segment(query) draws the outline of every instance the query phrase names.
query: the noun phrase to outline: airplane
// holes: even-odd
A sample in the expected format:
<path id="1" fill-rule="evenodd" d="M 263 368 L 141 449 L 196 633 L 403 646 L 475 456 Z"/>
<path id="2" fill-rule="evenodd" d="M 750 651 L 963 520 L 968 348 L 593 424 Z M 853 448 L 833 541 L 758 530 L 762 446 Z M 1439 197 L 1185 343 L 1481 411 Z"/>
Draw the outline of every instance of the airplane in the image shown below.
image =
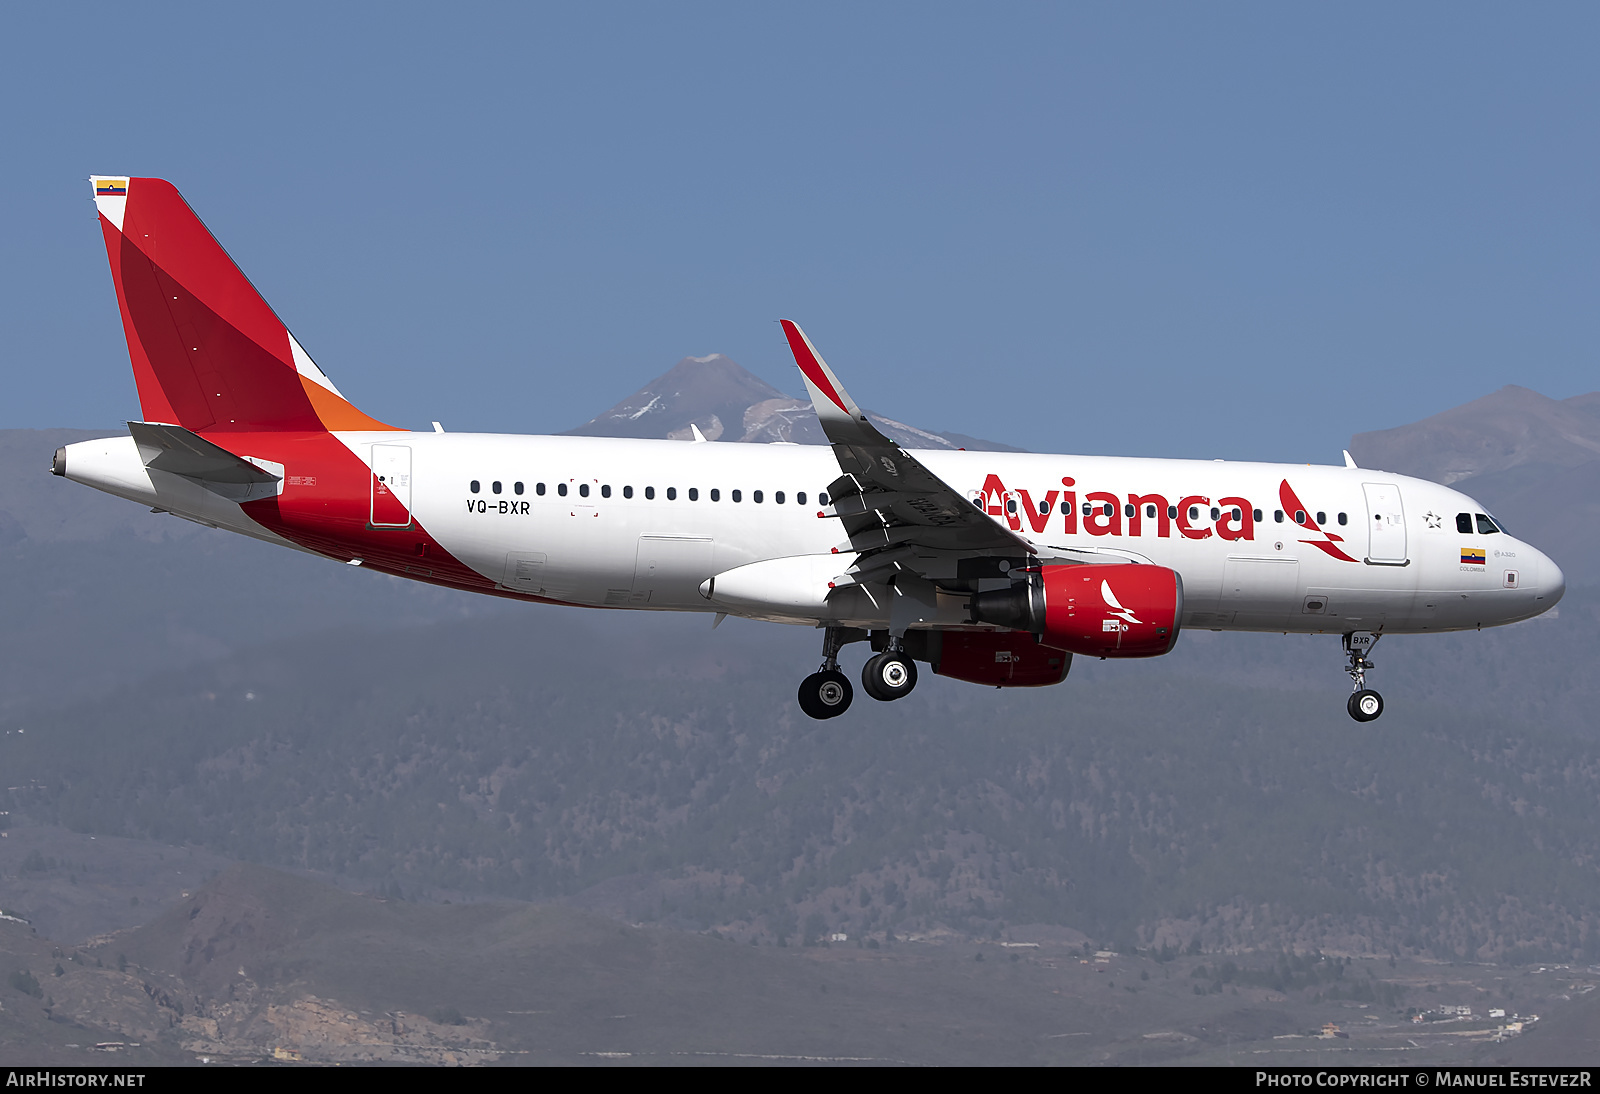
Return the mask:
<path id="1" fill-rule="evenodd" d="M 1527 620 L 1555 606 L 1566 590 L 1562 570 L 1467 495 L 1432 482 L 1358 467 L 1346 452 L 1343 466 L 904 449 L 874 426 L 796 323 L 780 322 L 830 446 L 683 441 L 411 431 L 377 421 L 356 408 L 321 370 L 169 182 L 150 177 L 90 176 L 142 409 L 127 434 L 58 448 L 52 473 L 178 517 L 403 578 L 522 601 L 616 609 L 716 613 L 820 628 L 823 661 L 798 687 L 799 708 L 818 720 L 844 714 L 854 695 L 838 656 L 852 642 L 869 645 L 861 686 L 873 700 L 896 701 L 916 687 L 919 662 L 946 677 L 996 687 L 1046 686 L 1065 680 L 1073 657 L 1146 658 L 1171 652 L 1183 628 L 1340 635 L 1352 690 L 1346 709 L 1360 723 L 1380 717 L 1385 702 L 1365 681 L 1381 636 L 1473 629 Z"/>

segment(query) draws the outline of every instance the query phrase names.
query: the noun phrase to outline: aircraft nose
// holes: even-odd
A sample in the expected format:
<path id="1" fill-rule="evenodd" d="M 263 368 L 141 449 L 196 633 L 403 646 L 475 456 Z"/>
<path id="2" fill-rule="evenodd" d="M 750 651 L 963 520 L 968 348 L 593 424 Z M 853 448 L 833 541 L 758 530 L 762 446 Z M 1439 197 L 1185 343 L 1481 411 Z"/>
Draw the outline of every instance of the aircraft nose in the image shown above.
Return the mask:
<path id="1" fill-rule="evenodd" d="M 1541 612 L 1553 607 L 1563 598 L 1566 586 L 1564 574 L 1560 567 L 1547 556 L 1539 551 L 1539 577 L 1535 600 Z"/>

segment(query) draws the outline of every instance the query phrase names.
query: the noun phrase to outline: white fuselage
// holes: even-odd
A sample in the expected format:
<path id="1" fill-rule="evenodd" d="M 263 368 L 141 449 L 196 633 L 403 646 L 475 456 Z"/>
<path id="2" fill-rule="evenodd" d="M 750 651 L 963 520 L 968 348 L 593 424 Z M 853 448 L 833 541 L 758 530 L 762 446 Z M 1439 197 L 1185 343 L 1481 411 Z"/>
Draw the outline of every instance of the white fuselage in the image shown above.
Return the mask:
<path id="1" fill-rule="evenodd" d="M 1482 532 L 1484 508 L 1466 495 L 1431 482 L 1372 470 L 1325 466 L 923 450 L 915 458 L 1035 546 L 1040 557 L 1084 558 L 1086 553 L 1171 567 L 1183 577 L 1183 626 L 1223 630 L 1392 633 L 1468 629 L 1529 619 L 1555 605 L 1565 586 L 1560 569 L 1540 551 L 1502 531 Z M 820 500 L 840 471 L 829 447 L 452 433 L 339 433 L 340 442 L 378 472 L 404 473 L 410 516 L 457 559 L 504 593 L 586 606 L 724 612 L 780 621 L 882 626 L 888 613 L 867 590 L 826 587 L 854 557 L 851 543 Z M 236 505 L 178 478 L 144 468 L 129 437 L 69 446 L 66 477 L 166 510 L 282 543 Z M 701 592 L 708 579 L 738 568 L 782 558 L 783 581 L 806 587 L 760 602 L 721 603 Z M 961 625 L 968 620 L 954 601 L 933 625 Z M 287 463 L 283 474 L 292 485 L 301 471 Z M 1461 513 L 1472 530 L 1457 529 Z"/>

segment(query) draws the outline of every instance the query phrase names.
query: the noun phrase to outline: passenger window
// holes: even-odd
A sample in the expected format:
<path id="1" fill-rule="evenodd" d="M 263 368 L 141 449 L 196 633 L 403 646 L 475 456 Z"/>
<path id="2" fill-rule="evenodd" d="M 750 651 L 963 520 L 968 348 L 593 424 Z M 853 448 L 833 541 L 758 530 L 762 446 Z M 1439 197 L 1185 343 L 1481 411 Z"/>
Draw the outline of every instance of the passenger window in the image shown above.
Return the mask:
<path id="1" fill-rule="evenodd" d="M 1125 504 L 1125 516 L 1131 518 L 1135 516 L 1136 512 L 1136 507 L 1131 503 Z"/>
<path id="2" fill-rule="evenodd" d="M 825 492 L 819 492 L 818 497 L 818 504 L 824 506 L 829 505 L 829 495 Z"/>
<path id="3" fill-rule="evenodd" d="M 1281 510 L 1274 510 L 1274 521 L 1281 524 L 1284 520 L 1284 512 Z"/>
<path id="4" fill-rule="evenodd" d="M 1177 507 L 1174 505 L 1169 505 L 1167 511 L 1168 519 L 1177 519 Z"/>
<path id="5" fill-rule="evenodd" d="M 1253 509 L 1253 520 L 1258 523 L 1262 521 L 1263 517 L 1263 511 L 1259 509 Z"/>
<path id="6" fill-rule="evenodd" d="M 634 488 L 630 485 L 625 485 L 623 488 L 623 497 L 626 499 L 631 499 L 634 494 Z"/>
<path id="7" fill-rule="evenodd" d="M 717 488 L 712 488 L 709 493 L 710 499 L 712 502 L 716 502 L 720 501 L 720 490 Z"/>
<path id="8" fill-rule="evenodd" d="M 654 500 L 655 496 L 655 488 L 652 486 L 647 486 L 644 491 L 646 500 Z"/>
<path id="9" fill-rule="evenodd" d="M 777 491 L 774 495 L 775 504 L 784 504 L 785 500 L 785 493 L 782 491 Z"/>
<path id="10" fill-rule="evenodd" d="M 601 496 L 604 498 L 611 498 L 611 488 L 609 484 L 601 485 Z"/>
<path id="11" fill-rule="evenodd" d="M 687 492 L 688 500 L 693 501 L 697 501 L 699 496 L 698 488 L 689 488 Z"/>
<path id="12" fill-rule="evenodd" d="M 1157 507 L 1153 504 L 1147 504 L 1145 508 L 1146 510 L 1146 517 L 1152 519 L 1156 518 L 1157 514 Z"/>
<path id="13" fill-rule="evenodd" d="M 536 484 L 535 490 L 537 495 L 542 496 L 546 495 L 546 484 L 542 482 Z"/>
<path id="14" fill-rule="evenodd" d="M 1007 499 L 1006 504 L 1006 511 L 1014 515 L 1017 511 L 1017 505 L 1015 499 Z"/>
<path id="15" fill-rule="evenodd" d="M 1220 508 L 1213 506 L 1210 510 L 1210 518 L 1214 521 L 1220 518 Z"/>
<path id="16" fill-rule="evenodd" d="M 677 496 L 677 492 L 675 487 L 667 487 L 666 494 L 667 500 L 676 500 Z"/>
<path id="17" fill-rule="evenodd" d="M 1294 514 L 1294 519 L 1297 524 L 1304 525 L 1307 520 L 1307 515 L 1304 511 L 1296 510 Z"/>
<path id="18" fill-rule="evenodd" d="M 1459 534 L 1471 534 L 1473 530 L 1471 514 L 1466 513 L 1458 513 L 1456 516 L 1456 527 Z"/>
<path id="19" fill-rule="evenodd" d="M 1115 514 L 1115 506 L 1111 503 L 1105 503 L 1102 508 L 1103 516 L 1110 517 Z"/>
<path id="20" fill-rule="evenodd" d="M 579 494 L 583 497 L 588 497 L 590 493 L 590 486 L 586 483 L 579 484 Z"/>
<path id="21" fill-rule="evenodd" d="M 492 492 L 497 495 L 502 492 L 502 483 L 499 481 L 494 481 L 491 486 Z"/>
<path id="22" fill-rule="evenodd" d="M 1347 524 L 1347 514 L 1343 512 L 1337 514 L 1337 523 L 1342 526 Z"/>
<path id="23" fill-rule="evenodd" d="M 520 481 L 514 483 L 513 488 L 514 494 L 519 496 L 524 494 L 524 484 Z"/>
<path id="24" fill-rule="evenodd" d="M 1071 509 L 1069 503 L 1062 501 L 1059 508 L 1062 515 L 1070 515 Z M 974 499 L 974 504 L 982 509 L 982 503 L 981 499 Z"/>
<path id="25" fill-rule="evenodd" d="M 1192 506 L 1189 509 L 1189 520 L 1193 521 L 1198 519 L 1199 515 L 1199 511 L 1198 507 Z"/>
<path id="26" fill-rule="evenodd" d="M 559 496 L 567 496 L 568 492 L 568 487 L 566 483 L 559 483 L 557 489 Z"/>
<path id="27" fill-rule="evenodd" d="M 1498 533 L 1500 530 L 1490 518 L 1484 514 L 1475 514 L 1478 533 L 1484 535 Z"/>
<path id="28" fill-rule="evenodd" d="M 1039 504 L 1039 511 L 1040 515 L 1049 515 L 1050 507 L 1048 501 L 1041 501 Z"/>
<path id="29" fill-rule="evenodd" d="M 1323 511 L 1318 511 L 1316 515 L 1317 519 L 1316 523 L 1320 526 L 1326 524 L 1326 513 Z"/>
<path id="30" fill-rule="evenodd" d="M 738 489 L 732 490 L 730 495 L 733 502 L 737 503 L 742 500 L 742 492 Z"/>
<path id="31" fill-rule="evenodd" d="M 753 502 L 759 504 L 763 502 L 763 493 L 760 489 L 753 492 L 752 497 Z"/>
<path id="32" fill-rule="evenodd" d="M 806 492 L 802 491 L 796 493 L 796 504 L 803 506 L 807 504 L 807 497 Z"/>
<path id="33" fill-rule="evenodd" d="M 1234 521 L 1240 521 L 1242 518 L 1242 512 L 1240 508 L 1234 507 L 1231 512 L 1231 516 Z"/>
<path id="34" fill-rule="evenodd" d="M 479 480 L 472 480 L 470 483 L 470 492 L 475 494 L 480 492 L 480 484 Z"/>
<path id="35" fill-rule="evenodd" d="M 1082 505 L 1082 515 L 1086 517 L 1091 516 L 1093 512 L 1093 507 L 1091 503 L 1085 502 Z"/>

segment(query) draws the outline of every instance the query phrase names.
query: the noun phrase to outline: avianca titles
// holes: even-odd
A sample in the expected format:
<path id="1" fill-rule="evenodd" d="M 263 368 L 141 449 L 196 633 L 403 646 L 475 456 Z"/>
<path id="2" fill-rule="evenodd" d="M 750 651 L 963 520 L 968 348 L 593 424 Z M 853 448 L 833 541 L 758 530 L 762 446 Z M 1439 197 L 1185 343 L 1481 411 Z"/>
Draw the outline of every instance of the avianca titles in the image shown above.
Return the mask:
<path id="1" fill-rule="evenodd" d="M 896 700 L 913 690 L 920 662 L 945 676 L 998 687 L 1060 683 L 1076 654 L 1105 658 L 1158 656 L 1172 650 L 1183 628 L 1339 634 L 1353 688 L 1347 709 L 1361 722 L 1380 716 L 1384 701 L 1364 683 L 1371 649 L 1382 635 L 1482 628 L 1526 619 L 1552 608 L 1565 592 L 1562 571 L 1468 496 L 1434 483 L 1345 464 L 1341 467 L 902 449 L 872 425 L 799 327 L 781 324 L 831 446 L 411 432 L 364 415 L 327 378 L 171 185 L 157 178 L 91 177 L 142 408 L 128 435 L 68 445 L 55 453 L 53 473 L 190 520 L 406 578 L 520 600 L 619 609 L 711 612 L 820 628 L 822 663 L 799 687 L 799 706 L 816 719 L 843 714 L 854 694 L 838 655 L 854 641 L 871 646 L 860 680 L 874 700 Z"/>

